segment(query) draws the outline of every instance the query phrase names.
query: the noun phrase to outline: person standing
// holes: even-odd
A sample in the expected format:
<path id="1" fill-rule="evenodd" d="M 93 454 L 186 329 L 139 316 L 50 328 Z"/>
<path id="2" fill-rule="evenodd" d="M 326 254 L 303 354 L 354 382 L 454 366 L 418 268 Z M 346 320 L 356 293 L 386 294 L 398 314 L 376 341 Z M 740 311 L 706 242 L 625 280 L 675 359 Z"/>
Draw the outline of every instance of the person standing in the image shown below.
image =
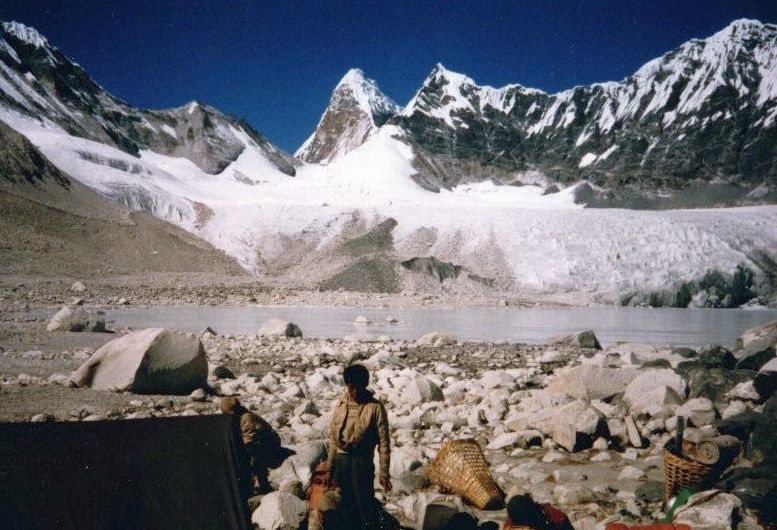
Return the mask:
<path id="1" fill-rule="evenodd" d="M 346 390 L 335 403 L 329 434 L 328 459 L 331 483 L 341 490 L 342 500 L 338 512 L 344 528 L 376 530 L 381 527 L 381 519 L 384 512 L 374 495 L 375 468 L 372 460 L 377 446 L 379 457 L 379 482 L 387 492 L 393 490 L 389 474 L 390 462 L 390 446 L 389 425 L 385 406 L 368 390 L 369 372 L 363 365 L 354 364 L 345 368 L 343 375 Z"/>

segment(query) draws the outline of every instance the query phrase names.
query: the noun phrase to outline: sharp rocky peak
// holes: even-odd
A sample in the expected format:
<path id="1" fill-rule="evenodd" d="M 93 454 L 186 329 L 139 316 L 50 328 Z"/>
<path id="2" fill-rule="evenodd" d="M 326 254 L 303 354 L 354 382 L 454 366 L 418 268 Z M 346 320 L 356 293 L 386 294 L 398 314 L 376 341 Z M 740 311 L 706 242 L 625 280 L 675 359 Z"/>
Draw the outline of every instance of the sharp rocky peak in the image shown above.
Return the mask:
<path id="1" fill-rule="evenodd" d="M 2 22 L 2 28 L 4 32 L 27 44 L 34 46 L 37 48 L 50 47 L 48 40 L 36 30 L 36 29 L 16 21 L 12 21 L 10 22 Z"/>

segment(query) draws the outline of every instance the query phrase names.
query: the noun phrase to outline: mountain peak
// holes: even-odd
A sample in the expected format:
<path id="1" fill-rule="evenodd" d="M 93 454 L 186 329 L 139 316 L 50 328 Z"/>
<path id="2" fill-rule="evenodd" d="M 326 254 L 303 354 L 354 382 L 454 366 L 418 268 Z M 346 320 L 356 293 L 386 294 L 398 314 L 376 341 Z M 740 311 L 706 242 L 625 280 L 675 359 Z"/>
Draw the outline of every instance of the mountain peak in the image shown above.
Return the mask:
<path id="1" fill-rule="evenodd" d="M 47 39 L 36 30 L 36 29 L 16 21 L 12 21 L 10 22 L 2 22 L 3 31 L 21 41 L 38 48 L 48 47 L 49 43 Z"/>
<path id="2" fill-rule="evenodd" d="M 375 131 L 391 117 L 399 112 L 400 107 L 381 92 L 374 80 L 367 78 L 361 69 L 351 68 L 335 87 L 326 110 L 322 116 L 315 131 L 298 150 L 295 156 L 308 162 L 330 162 L 361 145 L 373 135 Z"/>

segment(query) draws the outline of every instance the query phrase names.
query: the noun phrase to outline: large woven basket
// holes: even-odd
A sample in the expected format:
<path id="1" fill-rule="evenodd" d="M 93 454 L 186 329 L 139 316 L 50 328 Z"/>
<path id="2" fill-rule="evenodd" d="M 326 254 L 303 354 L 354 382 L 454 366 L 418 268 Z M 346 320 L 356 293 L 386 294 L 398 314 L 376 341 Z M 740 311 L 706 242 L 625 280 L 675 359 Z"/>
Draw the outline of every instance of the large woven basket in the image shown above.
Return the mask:
<path id="1" fill-rule="evenodd" d="M 431 482 L 438 485 L 441 490 L 459 495 L 471 504 L 480 509 L 500 509 L 504 507 L 504 500 L 505 494 L 495 482 L 489 470 L 488 464 L 478 443 L 470 438 L 465 440 L 451 440 L 443 445 L 428 470 L 428 477 Z"/>
<path id="2" fill-rule="evenodd" d="M 664 474 L 664 495 L 666 502 L 682 488 L 698 489 L 706 485 L 713 480 L 715 476 L 720 470 L 719 468 L 680 458 L 665 448 L 663 452 Z"/>

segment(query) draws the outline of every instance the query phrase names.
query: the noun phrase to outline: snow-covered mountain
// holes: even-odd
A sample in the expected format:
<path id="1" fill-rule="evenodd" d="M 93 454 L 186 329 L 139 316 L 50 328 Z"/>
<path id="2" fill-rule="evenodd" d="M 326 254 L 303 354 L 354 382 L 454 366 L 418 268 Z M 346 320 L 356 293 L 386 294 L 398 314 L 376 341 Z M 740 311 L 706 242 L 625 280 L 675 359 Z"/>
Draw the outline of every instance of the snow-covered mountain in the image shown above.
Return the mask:
<path id="1" fill-rule="evenodd" d="M 361 145 L 375 134 L 378 128 L 400 111 L 400 107 L 380 91 L 375 81 L 366 78 L 360 69 L 351 69 L 342 79 L 334 90 L 327 108 L 322 116 L 316 129 L 295 154 L 298 159 L 313 163 L 327 163 L 346 154 Z"/>
<path id="2" fill-rule="evenodd" d="M 400 128 L 415 151 L 416 182 L 430 190 L 449 189 L 461 183 L 492 179 L 504 183 L 536 182 L 539 174 L 544 182 L 564 184 L 586 180 L 603 189 L 580 198 L 592 205 L 621 205 L 639 207 L 695 206 L 754 201 L 773 202 L 777 201 L 777 26 L 750 20 L 738 20 L 707 39 L 695 39 L 650 62 L 624 80 L 576 87 L 554 95 L 514 84 L 499 88 L 478 85 L 471 79 L 437 64 L 407 106 L 387 123 Z M 343 137 L 333 138 L 329 127 L 328 143 L 346 142 Z"/>
<path id="3" fill-rule="evenodd" d="M 381 99 L 354 75 L 345 76 L 342 104 L 344 123 L 362 125 L 352 143 L 340 143 L 335 127 L 329 164 L 300 163 L 281 153 L 243 123 L 197 103 L 166 111 L 141 111 L 107 93 L 35 31 L 17 24 L 4 24 L 0 50 L 0 119 L 25 136 L 58 170 L 125 206 L 150 212 L 197 235 L 238 260 L 242 266 L 278 284 L 338 290 L 391 291 L 425 289 L 490 289 L 520 294 L 561 296 L 571 300 L 613 302 L 626 293 L 657 291 L 697 279 L 712 268 L 730 274 L 741 264 L 752 270 L 767 285 L 777 274 L 777 205 L 745 208 L 654 211 L 584 208 L 575 199 L 598 190 L 565 173 L 572 156 L 578 177 L 595 176 L 627 149 L 607 147 L 606 141 L 626 138 L 625 121 L 640 121 L 648 102 L 632 94 L 646 106 L 632 117 L 619 114 L 615 84 L 576 89 L 568 99 L 517 86 L 491 90 L 438 66 L 406 108 L 381 125 L 381 117 L 399 110 L 389 104 L 372 106 Z M 572 153 L 584 125 L 575 121 L 578 111 L 599 116 L 576 96 L 578 89 L 600 103 L 610 101 L 616 122 L 604 133 L 605 120 L 578 146 L 584 150 L 546 166 L 501 151 L 519 152 L 544 137 L 548 160 L 565 149 Z M 453 285 L 412 271 L 443 261 L 460 276 Z M 761 81 L 749 88 L 753 109 L 773 108 L 774 101 Z M 599 155 L 581 171 L 579 159 L 595 149 Z M 755 140 L 765 161 L 775 146 L 761 141 Z M 674 105 L 677 118 L 666 129 L 691 119 Z M 773 124 L 759 123 L 760 136 L 769 137 Z M 719 122 L 740 122 L 722 118 L 707 121 L 707 129 Z M 574 103 L 575 114 L 567 125 L 564 117 Z M 668 141 L 662 134 L 650 153 Z M 337 157 L 337 149 L 347 144 L 347 153 Z M 773 180 L 759 176 L 768 190 Z M 516 180 L 528 186 L 502 185 Z M 758 108 L 759 90 L 766 95 Z"/>
<path id="4" fill-rule="evenodd" d="M 110 94 L 91 79 L 81 67 L 71 61 L 34 29 L 17 22 L 2 22 L 0 36 L 0 106 L 43 123 L 56 125 L 69 134 L 116 147 L 125 152 L 135 154 L 144 149 L 171 156 L 187 158 L 209 173 L 218 173 L 235 160 L 247 149 L 256 149 L 283 173 L 293 176 L 295 172 L 295 161 L 271 144 L 243 121 L 225 115 L 213 108 L 193 102 L 174 109 L 157 111 L 136 109 Z"/>

